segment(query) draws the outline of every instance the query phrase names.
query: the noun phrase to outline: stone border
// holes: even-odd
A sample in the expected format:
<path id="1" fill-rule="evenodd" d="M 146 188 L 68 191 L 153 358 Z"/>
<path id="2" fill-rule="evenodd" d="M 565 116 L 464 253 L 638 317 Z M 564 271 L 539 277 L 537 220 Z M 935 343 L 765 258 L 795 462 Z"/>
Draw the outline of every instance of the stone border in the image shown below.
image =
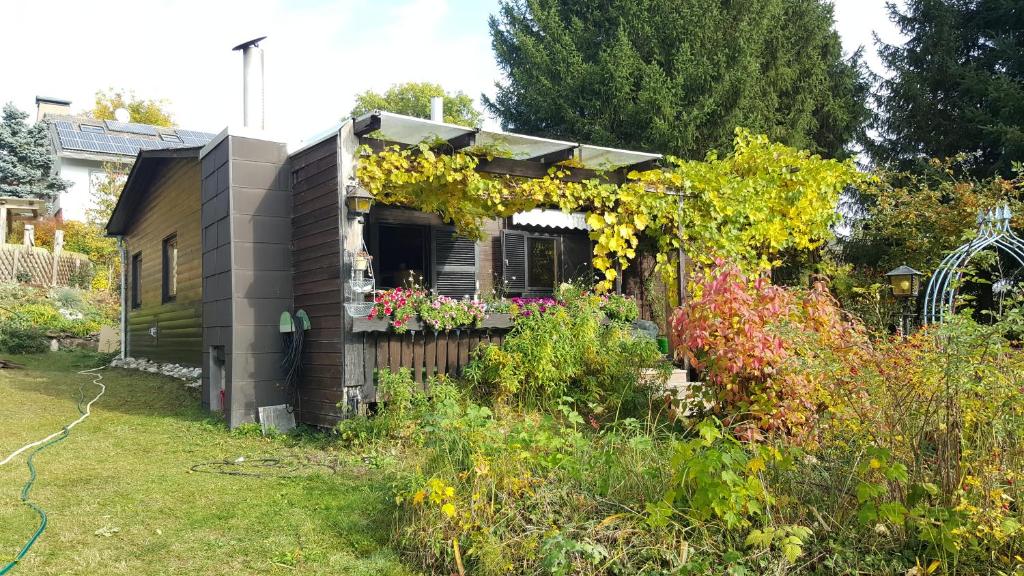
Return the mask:
<path id="1" fill-rule="evenodd" d="M 136 370 L 172 377 L 184 381 L 187 388 L 197 389 L 201 388 L 202 369 L 169 363 L 162 363 L 153 362 L 143 358 L 138 359 L 130 357 L 122 358 L 118 357 L 111 361 L 110 366 L 112 367 Z"/>

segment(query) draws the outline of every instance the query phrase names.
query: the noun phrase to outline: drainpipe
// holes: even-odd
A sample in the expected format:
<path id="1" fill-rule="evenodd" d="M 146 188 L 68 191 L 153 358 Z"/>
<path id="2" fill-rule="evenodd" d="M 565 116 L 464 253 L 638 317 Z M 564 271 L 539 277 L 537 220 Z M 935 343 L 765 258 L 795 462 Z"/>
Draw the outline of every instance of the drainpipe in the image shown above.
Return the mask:
<path id="1" fill-rule="evenodd" d="M 117 236 L 117 243 L 119 250 L 119 256 L 121 265 L 120 282 L 120 315 L 121 319 L 120 334 L 120 357 L 122 360 L 126 358 L 127 328 L 128 315 L 126 282 L 127 274 L 127 248 L 123 236 Z"/>

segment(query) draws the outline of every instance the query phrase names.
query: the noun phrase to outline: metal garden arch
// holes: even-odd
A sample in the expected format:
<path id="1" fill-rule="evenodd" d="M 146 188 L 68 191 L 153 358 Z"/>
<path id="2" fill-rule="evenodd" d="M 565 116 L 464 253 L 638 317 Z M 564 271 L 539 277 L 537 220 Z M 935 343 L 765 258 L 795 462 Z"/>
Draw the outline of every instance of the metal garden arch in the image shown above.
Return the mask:
<path id="1" fill-rule="evenodd" d="M 952 312 L 965 265 L 975 256 L 987 248 L 994 247 L 1013 258 L 1024 269 L 1024 241 L 1010 229 L 1011 211 L 1008 205 L 984 212 L 978 212 L 978 232 L 975 238 L 953 251 L 941 262 L 929 281 L 925 294 L 923 314 L 924 323 L 942 323 L 944 314 Z"/>

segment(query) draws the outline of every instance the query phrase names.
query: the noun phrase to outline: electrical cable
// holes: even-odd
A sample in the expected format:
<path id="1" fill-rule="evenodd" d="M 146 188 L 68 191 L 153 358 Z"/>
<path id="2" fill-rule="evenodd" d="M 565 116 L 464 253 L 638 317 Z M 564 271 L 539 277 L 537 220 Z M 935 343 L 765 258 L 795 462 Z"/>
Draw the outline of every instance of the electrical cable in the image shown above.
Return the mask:
<path id="1" fill-rule="evenodd" d="M 303 319 L 289 312 L 292 322 L 293 332 L 283 334 L 285 353 L 280 365 L 285 373 L 285 385 L 288 397 L 288 412 L 292 413 L 296 409 L 299 398 L 297 382 L 301 367 L 301 360 L 304 342 L 304 323 Z"/>
<path id="2" fill-rule="evenodd" d="M 100 386 L 101 390 L 83 409 L 84 395 L 84 382 L 80 383 L 78 408 L 80 417 L 60 431 L 50 435 L 41 440 L 27 444 L 14 452 L 0 462 L 0 466 L 7 464 L 20 454 L 32 448 L 37 447 L 29 454 L 26 464 L 30 474 L 28 481 L 23 486 L 19 499 L 39 516 L 39 524 L 36 530 L 17 554 L 12 561 L 0 567 L 0 576 L 7 574 L 25 557 L 36 542 L 46 530 L 48 523 L 47 515 L 44 509 L 29 500 L 31 490 L 37 477 L 34 461 L 35 456 L 47 448 L 62 441 L 68 437 L 72 428 L 83 421 L 91 415 L 91 406 L 105 393 L 106 387 L 101 381 L 103 376 L 94 372 L 105 367 L 96 368 L 79 371 L 78 374 L 93 376 L 93 384 Z"/>

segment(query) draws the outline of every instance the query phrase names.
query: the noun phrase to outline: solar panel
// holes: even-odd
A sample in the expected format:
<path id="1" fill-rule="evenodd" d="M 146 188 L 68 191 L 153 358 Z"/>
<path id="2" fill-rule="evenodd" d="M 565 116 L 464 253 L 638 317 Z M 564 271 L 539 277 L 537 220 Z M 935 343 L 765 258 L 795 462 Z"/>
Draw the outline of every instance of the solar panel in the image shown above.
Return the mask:
<path id="1" fill-rule="evenodd" d="M 138 123 L 113 121 L 107 120 L 105 123 L 108 129 L 113 131 L 144 135 L 148 135 L 155 136 L 159 134 L 153 126 Z"/>
<path id="2" fill-rule="evenodd" d="M 140 150 L 151 150 L 206 145 L 215 135 L 198 131 L 176 130 L 177 135 L 167 133 L 163 135 L 154 128 L 143 124 L 105 121 L 107 129 L 126 134 L 103 133 L 79 130 L 72 122 L 59 121 L 54 122 L 62 149 L 107 154 L 115 154 L 129 156 L 137 155 Z M 158 140 L 126 135 L 127 134 L 138 134 L 142 136 L 160 136 L 167 139 Z"/>
<path id="3" fill-rule="evenodd" d="M 177 134 L 181 139 L 184 144 L 192 146 L 201 145 L 206 145 L 217 135 L 203 132 L 178 129 L 180 130 L 176 130 Z"/>

